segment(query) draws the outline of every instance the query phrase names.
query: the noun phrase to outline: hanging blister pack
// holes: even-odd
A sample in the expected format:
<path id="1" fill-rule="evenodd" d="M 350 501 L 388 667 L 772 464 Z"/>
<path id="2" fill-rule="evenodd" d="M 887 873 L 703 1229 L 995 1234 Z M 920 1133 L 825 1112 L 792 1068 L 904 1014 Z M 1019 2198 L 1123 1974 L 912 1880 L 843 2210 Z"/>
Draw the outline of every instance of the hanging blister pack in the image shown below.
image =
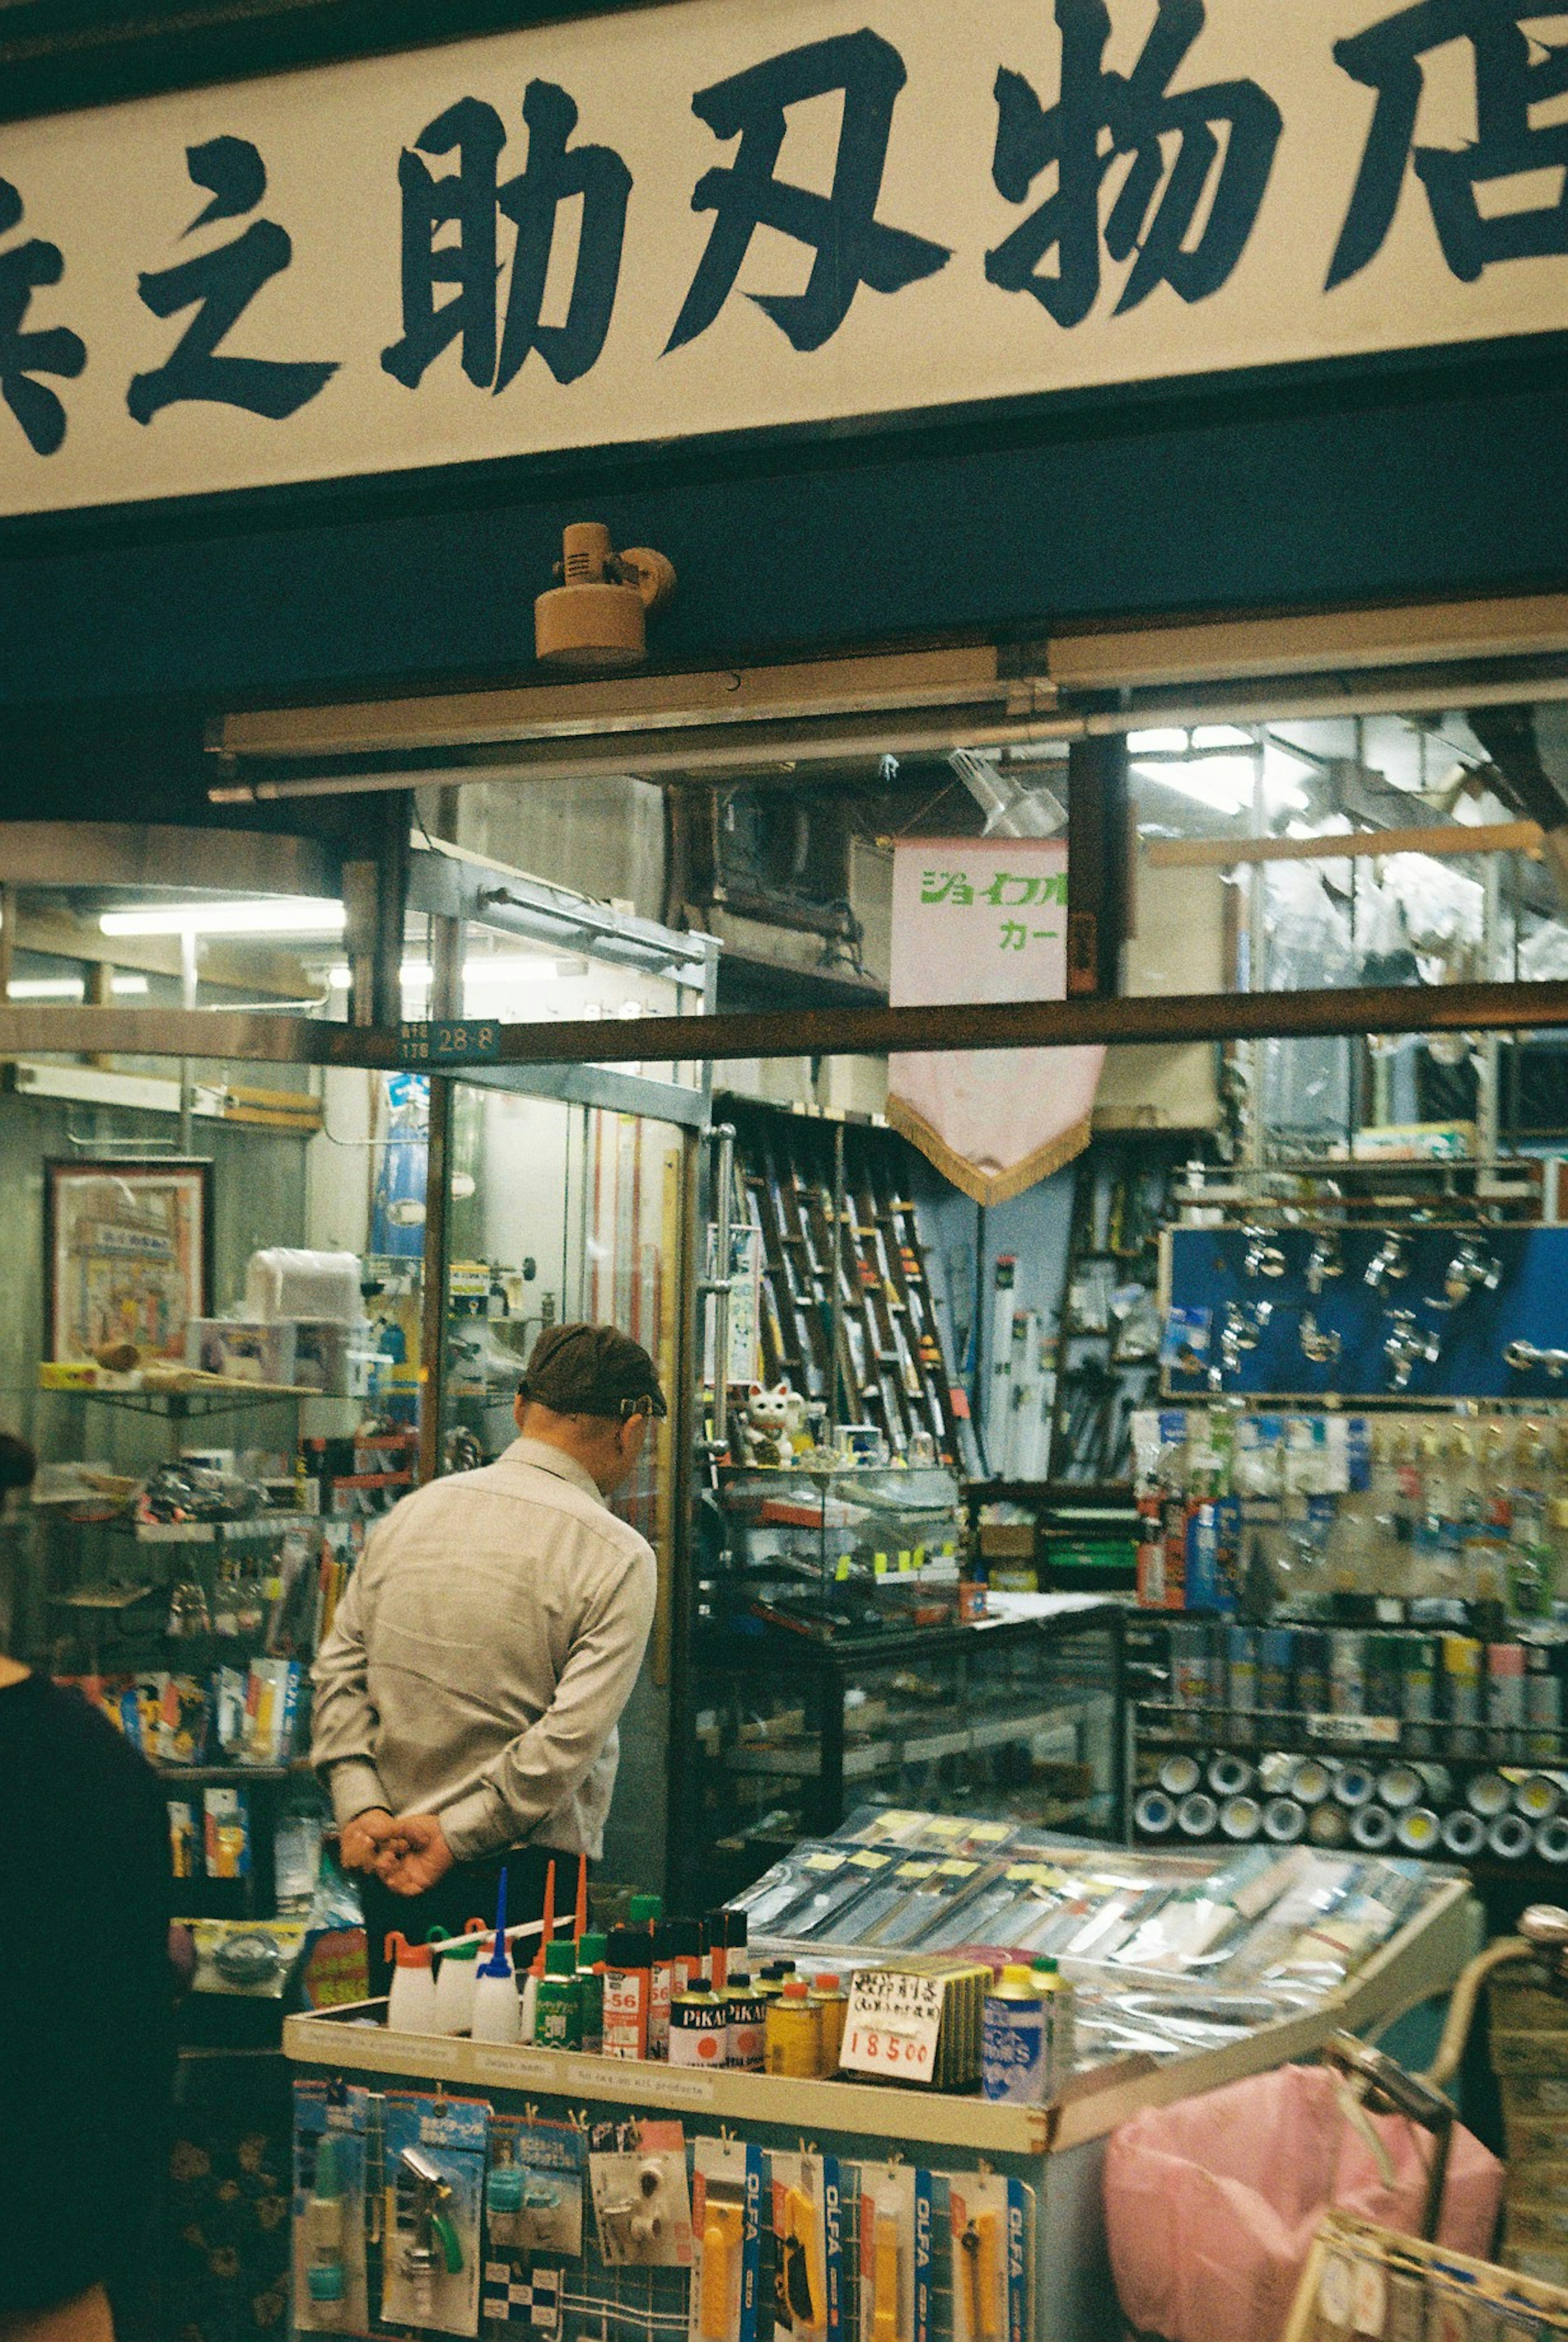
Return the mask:
<path id="1" fill-rule="evenodd" d="M 369 2330 L 365 2238 L 365 2185 L 368 2093 L 362 2087 L 329 2089 L 325 2084 L 298 2083 L 295 2090 L 292 2274 L 295 2330 L 364 2337 Z"/>
<path id="2" fill-rule="evenodd" d="M 952 2245 L 952 2317 L 954 2342 L 1026 2342 L 1030 2330 L 1030 2237 L 1033 2227 L 1033 2193 L 1024 2182 L 994 2174 L 955 2174 L 948 2182 Z"/>
<path id="3" fill-rule="evenodd" d="M 693 2259 L 689 2328 L 692 2342 L 766 2342 L 767 2324 L 759 2312 L 762 2208 L 769 2160 L 762 2149 L 738 2141 L 704 2137 L 695 2141 L 692 2210 Z"/>
<path id="4" fill-rule="evenodd" d="M 608 2266 L 687 2266 L 692 2258 L 692 2233 L 683 2128 L 678 2122 L 643 2122 L 637 2152 L 591 2153 L 589 2167 L 601 2255 Z"/>
<path id="5" fill-rule="evenodd" d="M 804 2153 L 797 2155 L 774 2155 L 772 2159 L 772 2223 L 774 2241 L 774 2327 L 775 2342 L 839 2342 L 842 2327 L 843 2282 L 843 2230 L 840 2173 L 836 2158 Z"/>
<path id="6" fill-rule="evenodd" d="M 478 2327 L 482 2212 L 491 2109 L 484 2101 L 443 2099 L 388 2093 L 384 2114 L 385 2203 L 382 2322 L 463 2336 L 475 2336 Z"/>
<path id="7" fill-rule="evenodd" d="M 581 2133 L 567 2125 L 501 2117 L 493 2122 L 485 2197 L 487 2253 L 543 2255 L 575 2258 L 582 2253 L 584 2181 L 584 2144 Z"/>
<path id="8" fill-rule="evenodd" d="M 903 2165 L 861 2166 L 859 2209 L 860 2342 L 929 2342 L 933 2255 L 931 2174 Z"/>

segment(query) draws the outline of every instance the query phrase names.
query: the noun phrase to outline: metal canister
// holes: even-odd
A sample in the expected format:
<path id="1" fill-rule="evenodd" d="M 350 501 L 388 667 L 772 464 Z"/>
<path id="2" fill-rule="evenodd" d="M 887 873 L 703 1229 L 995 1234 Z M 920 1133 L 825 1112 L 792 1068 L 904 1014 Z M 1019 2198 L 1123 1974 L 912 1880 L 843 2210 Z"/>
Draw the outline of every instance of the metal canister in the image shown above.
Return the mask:
<path id="1" fill-rule="evenodd" d="M 1433 1853 L 1442 1843 L 1442 1826 L 1436 1812 L 1428 1807 L 1418 1806 L 1403 1812 L 1398 1817 L 1395 1827 L 1396 1841 L 1403 1851 L 1424 1856 Z"/>
<path id="2" fill-rule="evenodd" d="M 1154 1837 L 1166 1837 L 1174 1829 L 1176 1818 L 1176 1803 L 1163 1788 L 1156 1787 L 1144 1790 L 1136 1800 L 1134 1808 L 1134 1824 L 1141 1836 Z"/>
<path id="3" fill-rule="evenodd" d="M 1351 1827 L 1350 1817 L 1344 1808 L 1330 1801 L 1312 1807 L 1307 1823 L 1307 1837 L 1313 1845 L 1326 1848 L 1335 1848 L 1344 1846 L 1349 1840 Z"/>
<path id="4" fill-rule="evenodd" d="M 1423 1786 L 1421 1775 L 1413 1766 L 1399 1763 L 1385 1767 L 1378 1777 L 1377 1796 L 1382 1804 L 1396 1815 L 1420 1803 Z"/>
<path id="5" fill-rule="evenodd" d="M 1534 1841 L 1534 1834 L 1528 1821 L 1517 1813 L 1507 1812 L 1493 1821 L 1486 1835 L 1489 1851 L 1502 1861 L 1520 1861 L 1532 1851 Z"/>
<path id="6" fill-rule="evenodd" d="M 1447 1851 L 1462 1861 L 1471 1859 L 1482 1850 L 1486 1839 L 1486 1823 L 1468 1807 L 1457 1807 L 1444 1817 L 1442 1827 L 1443 1843 Z"/>
<path id="7" fill-rule="evenodd" d="M 1251 1764 L 1239 1755 L 1218 1751 L 1211 1759 L 1207 1768 L 1207 1787 L 1215 1797 L 1221 1799 L 1241 1796 L 1253 1787 L 1253 1769 Z"/>
<path id="8" fill-rule="evenodd" d="M 837 2074 L 847 2012 L 848 1996 L 837 1975 L 824 1972 L 815 1976 L 811 1983 L 810 1998 L 822 2010 L 822 2072 L 828 2077 Z"/>
<path id="9" fill-rule="evenodd" d="M 1295 1767 L 1290 1782 L 1289 1793 L 1304 1806 L 1315 1806 L 1329 1798 L 1333 1786 L 1333 1772 L 1322 1759 L 1310 1756 L 1303 1758 Z"/>
<path id="10" fill-rule="evenodd" d="M 724 1997 L 714 1993 L 705 1979 L 695 1980 L 684 1991 L 672 1997 L 667 2056 L 670 2066 L 721 2067 L 727 2063 L 727 2006 Z"/>
<path id="11" fill-rule="evenodd" d="M 1196 1839 L 1211 1837 L 1217 1827 L 1219 1812 L 1215 1800 L 1204 1791 L 1195 1791 L 1182 1800 L 1177 1809 L 1177 1827 L 1182 1835 Z"/>
<path id="12" fill-rule="evenodd" d="M 1306 1811 L 1293 1797 L 1281 1797 L 1270 1800 L 1263 1813 L 1263 1834 L 1273 1842 L 1283 1844 L 1293 1843 L 1303 1838 L 1306 1827 Z"/>
<path id="13" fill-rule="evenodd" d="M 1185 1753 L 1178 1753 L 1166 1757 L 1161 1765 L 1158 1777 L 1159 1787 L 1172 1797 L 1182 1798 L 1197 1789 L 1202 1779 L 1202 1772 L 1196 1757 Z"/>
<path id="14" fill-rule="evenodd" d="M 1394 1816 L 1383 1806 L 1370 1802 L 1355 1811 L 1351 1820 L 1351 1836 L 1354 1844 L 1364 1851 L 1380 1852 L 1387 1848 L 1393 1841 L 1395 1827 Z"/>
<path id="15" fill-rule="evenodd" d="M 762 2071 L 764 2061 L 764 2000 L 754 1992 L 750 1973 L 743 1968 L 730 1972 L 724 1996 L 726 2027 L 726 2066 L 742 2070 Z"/>
<path id="16" fill-rule="evenodd" d="M 1465 1801 L 1470 1809 L 1486 1821 L 1491 1821 L 1508 1810 L 1512 1801 L 1510 1786 L 1501 1774 L 1490 1770 L 1473 1774 L 1465 1787 Z"/>
<path id="17" fill-rule="evenodd" d="M 1348 1760 L 1340 1767 L 1333 1782 L 1333 1794 L 1335 1800 L 1346 1807 L 1354 1809 L 1371 1803 L 1375 1795 L 1376 1780 L 1370 1767 L 1357 1760 Z"/>
<path id="18" fill-rule="evenodd" d="M 1557 1782 L 1545 1773 L 1532 1773 L 1518 1780 L 1513 1788 L 1514 1809 L 1534 1825 L 1548 1820 L 1559 1810 L 1563 1801 L 1563 1793 Z"/>
<path id="19" fill-rule="evenodd" d="M 1537 1827 L 1534 1837 L 1535 1850 L 1541 1859 L 1554 1866 L 1568 1865 L 1568 1817 L 1561 1815 Z"/>
<path id="20" fill-rule="evenodd" d="M 1335 1716 L 1360 1716 L 1367 1714 L 1366 1693 L 1367 1674 L 1366 1655 L 1369 1637 L 1359 1630 L 1337 1629 L 1331 1636 L 1328 1686 L 1328 1710 Z"/>
<path id="21" fill-rule="evenodd" d="M 784 1984 L 780 1994 L 766 2004 L 764 2014 L 764 2071 L 793 2078 L 818 2078 L 824 2071 L 824 2034 L 822 2007 L 811 1999 L 806 1980 L 794 1976 Z"/>
<path id="22" fill-rule="evenodd" d="M 1259 1835 L 1262 1825 L 1262 1809 L 1256 1798 L 1248 1794 L 1238 1794 L 1228 1798 L 1221 1809 L 1220 1826 L 1223 1836 L 1229 1840 L 1239 1843 L 1249 1842 Z"/>

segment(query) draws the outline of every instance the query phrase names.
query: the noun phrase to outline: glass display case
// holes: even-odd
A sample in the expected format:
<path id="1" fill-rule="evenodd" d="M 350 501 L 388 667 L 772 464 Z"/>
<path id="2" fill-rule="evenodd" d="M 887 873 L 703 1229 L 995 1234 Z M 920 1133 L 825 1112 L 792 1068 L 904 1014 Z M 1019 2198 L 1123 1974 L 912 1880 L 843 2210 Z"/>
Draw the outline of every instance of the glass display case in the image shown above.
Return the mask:
<path id="1" fill-rule="evenodd" d="M 704 1508 L 704 1566 L 698 1590 L 697 1626 L 748 1635 L 764 1624 L 818 1637 L 951 1625 L 960 1610 L 959 1558 L 965 1524 L 956 1476 L 941 1467 L 773 1468 L 727 1472 Z"/>
<path id="2" fill-rule="evenodd" d="M 1114 1837 L 1122 1828 L 1120 1609 L 1086 1596 L 1014 1596 L 1004 1616 L 905 1628 L 885 1625 L 828 1636 L 792 1628 L 768 1611 L 701 1635 L 694 1648 L 689 1696 L 695 1725 L 682 1800 L 692 1823 L 682 1840 L 678 1899 L 707 1906 L 738 1891 L 799 1840 L 834 1831 L 850 1807 L 866 1804 L 891 1813 L 914 1807 L 992 1817 L 1002 1834 L 1020 1824 Z"/>

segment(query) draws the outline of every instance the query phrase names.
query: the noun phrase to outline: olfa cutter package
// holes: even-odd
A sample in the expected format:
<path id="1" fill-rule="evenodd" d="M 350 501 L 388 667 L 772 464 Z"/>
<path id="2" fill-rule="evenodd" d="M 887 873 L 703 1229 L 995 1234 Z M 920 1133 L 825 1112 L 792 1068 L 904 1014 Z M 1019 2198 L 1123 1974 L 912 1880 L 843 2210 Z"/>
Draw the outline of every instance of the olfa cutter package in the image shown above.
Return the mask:
<path id="1" fill-rule="evenodd" d="M 837 2342 L 841 2333 L 843 2293 L 843 2232 L 841 2187 L 838 2160 L 804 2153 L 798 2155 L 774 2155 L 772 2159 L 772 2220 L 774 2241 L 774 2327 L 775 2342 Z"/>
<path id="2" fill-rule="evenodd" d="M 463 2336 L 475 2336 L 478 2324 L 482 2204 L 491 2108 L 484 2102 L 387 2094 L 384 2116 L 385 2197 L 382 2322 Z"/>
<path id="3" fill-rule="evenodd" d="M 1034 2223 L 1032 2191 L 1022 2182 L 998 2175 L 954 2174 L 949 2180 L 954 2342 L 1025 2342 L 1029 2332 L 1030 2271 L 1028 2244 Z"/>
<path id="4" fill-rule="evenodd" d="M 690 2342 L 758 2342 L 762 2205 L 768 2160 L 761 2149 L 738 2141 L 704 2137 L 695 2143 L 693 2184 L 693 2274 L 690 2293 Z"/>
<path id="5" fill-rule="evenodd" d="M 860 2166 L 859 2230 L 861 2342 L 929 2342 L 933 2245 L 931 2177 L 909 2166 Z"/>
<path id="6" fill-rule="evenodd" d="M 582 2251 L 584 2181 L 582 2134 L 566 2124 L 526 2121 L 503 2117 L 493 2120 L 485 2197 L 487 2255 L 542 2254 L 558 2257 L 579 2257 Z"/>
<path id="7" fill-rule="evenodd" d="M 692 2229 L 687 2185 L 684 2131 L 679 2122 L 646 2121 L 640 2126 L 640 2147 L 635 2152 L 594 2153 L 588 2158 L 601 2255 L 608 2266 L 687 2266 L 692 2259 Z"/>
<path id="8" fill-rule="evenodd" d="M 292 2252 L 295 2330 L 364 2337 L 369 2329 L 365 2252 L 365 2139 L 368 2093 L 359 2087 L 329 2091 L 325 2084 L 295 2084 Z"/>

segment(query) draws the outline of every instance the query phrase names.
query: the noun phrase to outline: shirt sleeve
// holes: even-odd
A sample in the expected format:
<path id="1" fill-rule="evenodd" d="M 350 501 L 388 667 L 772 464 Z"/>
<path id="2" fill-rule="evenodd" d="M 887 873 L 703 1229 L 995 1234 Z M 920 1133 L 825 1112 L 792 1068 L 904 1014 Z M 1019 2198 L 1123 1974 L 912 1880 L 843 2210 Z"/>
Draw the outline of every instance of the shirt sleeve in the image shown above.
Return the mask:
<path id="1" fill-rule="evenodd" d="M 544 1817 L 573 1797 L 593 1767 L 632 1693 L 644 1653 L 654 1611 L 657 1567 L 651 1549 L 644 1545 L 595 1597 L 572 1646 L 548 1708 L 486 1765 L 479 1777 L 437 1809 L 446 1841 L 456 1859 L 467 1860 L 524 1839 Z"/>
<path id="2" fill-rule="evenodd" d="M 390 1807 L 375 1759 L 379 1716 L 369 1693 L 365 1620 L 366 1556 L 354 1571 L 313 1667 L 312 1762 L 331 1797 L 335 1816 L 340 1828 L 368 1808 Z"/>

